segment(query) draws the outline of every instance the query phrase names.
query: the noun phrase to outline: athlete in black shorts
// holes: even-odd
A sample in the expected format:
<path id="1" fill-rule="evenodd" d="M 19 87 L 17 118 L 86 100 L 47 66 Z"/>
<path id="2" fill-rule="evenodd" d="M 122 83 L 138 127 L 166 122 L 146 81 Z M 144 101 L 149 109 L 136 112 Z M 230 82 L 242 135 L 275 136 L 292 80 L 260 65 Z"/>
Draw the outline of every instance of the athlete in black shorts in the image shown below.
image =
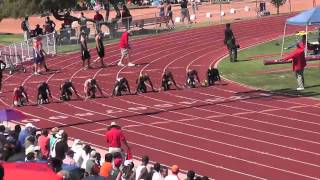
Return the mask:
<path id="1" fill-rule="evenodd" d="M 178 90 L 180 88 L 177 86 L 175 81 L 171 72 L 166 70 L 163 74 L 162 76 L 162 80 L 161 87 L 162 87 L 164 91 L 170 90 L 170 87 L 173 83 L 174 85 Z"/>
<path id="2" fill-rule="evenodd" d="M 195 88 L 198 82 L 200 85 L 200 82 L 197 71 L 195 70 L 188 70 L 186 77 L 186 85 L 191 88 Z"/>
<path id="3" fill-rule="evenodd" d="M 42 83 L 38 85 L 38 89 L 37 100 L 38 104 L 45 104 L 49 103 L 49 96 L 52 100 L 52 97 L 51 92 L 49 86 L 46 82 L 42 82 Z"/>
<path id="4" fill-rule="evenodd" d="M 64 82 L 60 87 L 61 94 L 60 99 L 62 101 L 67 101 L 71 100 L 72 92 L 73 91 L 77 96 L 79 99 L 79 96 L 71 81 L 68 80 Z"/>
<path id="5" fill-rule="evenodd" d="M 214 85 L 216 81 L 219 81 L 220 83 L 221 80 L 218 69 L 211 67 L 210 67 L 207 72 L 207 83 L 204 83 L 209 86 Z"/>
<path id="6" fill-rule="evenodd" d="M 147 88 L 146 83 L 148 81 L 151 87 L 152 91 L 155 91 L 153 87 L 153 85 L 151 81 L 149 76 L 146 74 L 140 74 L 140 75 L 136 81 L 137 87 L 136 93 L 145 93 L 147 92 Z"/>
<path id="7" fill-rule="evenodd" d="M 95 98 L 96 96 L 96 92 L 98 89 L 102 97 L 104 96 L 101 89 L 98 84 L 96 80 L 97 79 L 87 79 L 84 84 L 84 91 L 86 98 Z"/>
<path id="8" fill-rule="evenodd" d="M 105 67 L 103 59 L 105 55 L 105 52 L 103 42 L 103 33 L 101 32 L 97 34 L 95 38 L 96 44 L 96 48 L 99 58 L 98 56 L 97 60 L 100 59 L 101 65 L 101 67 Z"/>
<path id="9" fill-rule="evenodd" d="M 128 82 L 126 78 L 122 77 L 120 79 L 119 77 L 116 81 L 115 86 L 113 90 L 113 95 L 111 96 L 121 96 L 122 94 L 122 92 L 124 92 L 128 91 L 129 93 L 130 94 L 131 94 L 130 87 Z"/>

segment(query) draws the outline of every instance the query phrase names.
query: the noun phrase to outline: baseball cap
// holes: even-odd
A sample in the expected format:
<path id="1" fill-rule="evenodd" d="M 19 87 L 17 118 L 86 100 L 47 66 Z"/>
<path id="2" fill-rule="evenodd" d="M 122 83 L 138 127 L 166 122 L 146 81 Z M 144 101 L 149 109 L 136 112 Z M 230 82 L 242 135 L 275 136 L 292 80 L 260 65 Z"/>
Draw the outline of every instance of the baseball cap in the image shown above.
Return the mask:
<path id="1" fill-rule="evenodd" d="M 178 173 L 179 171 L 179 166 L 177 165 L 173 165 L 171 168 L 172 173 Z"/>
<path id="2" fill-rule="evenodd" d="M 35 127 L 32 123 L 28 123 L 27 122 L 26 127 L 30 127 L 34 128 Z"/>
<path id="3" fill-rule="evenodd" d="M 124 162 L 124 166 L 128 166 L 132 164 L 134 162 L 131 160 L 125 160 Z"/>
<path id="4" fill-rule="evenodd" d="M 111 122 L 110 126 L 117 126 L 117 123 L 115 122 Z"/>

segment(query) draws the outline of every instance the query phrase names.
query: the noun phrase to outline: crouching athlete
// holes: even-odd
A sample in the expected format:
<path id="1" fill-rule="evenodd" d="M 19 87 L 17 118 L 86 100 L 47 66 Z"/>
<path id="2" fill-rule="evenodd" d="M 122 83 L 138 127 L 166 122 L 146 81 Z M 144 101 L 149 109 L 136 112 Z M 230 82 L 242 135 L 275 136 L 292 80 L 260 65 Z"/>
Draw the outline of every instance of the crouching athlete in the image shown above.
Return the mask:
<path id="1" fill-rule="evenodd" d="M 150 77 L 146 74 L 140 74 L 140 75 L 136 81 L 137 87 L 136 93 L 145 93 L 147 92 L 147 88 L 146 84 L 147 80 L 148 82 L 151 87 L 152 91 L 155 91 L 152 83 Z"/>
<path id="2" fill-rule="evenodd" d="M 186 76 L 186 83 L 187 87 L 194 88 L 195 88 L 197 84 L 200 84 L 200 81 L 198 76 L 198 72 L 195 70 L 191 70 L 189 69 Z"/>
<path id="3" fill-rule="evenodd" d="M 102 97 L 104 97 L 104 96 L 101 89 L 98 84 L 96 80 L 97 79 L 87 79 L 84 84 L 84 91 L 86 98 L 95 98 L 96 96 L 97 89 L 99 91 Z"/>
<path id="4" fill-rule="evenodd" d="M 220 75 L 218 69 L 211 67 L 210 67 L 207 72 L 207 82 L 205 82 L 205 85 L 208 86 L 214 85 L 216 81 L 222 82 L 221 81 Z"/>
<path id="5" fill-rule="evenodd" d="M 128 82 L 126 78 L 122 77 L 121 77 L 117 79 L 115 83 L 115 86 L 114 87 L 112 96 L 121 96 L 122 94 L 122 92 L 129 92 L 127 93 L 131 94 L 130 87 Z"/>
<path id="6" fill-rule="evenodd" d="M 69 80 L 65 81 L 60 87 L 60 93 L 61 91 L 60 100 L 63 101 L 67 101 L 71 100 L 72 92 L 73 91 L 76 95 L 78 99 L 80 98 L 78 94 L 71 81 Z"/>
<path id="7" fill-rule="evenodd" d="M 166 70 L 162 75 L 162 81 L 161 86 L 164 91 L 170 90 L 170 87 L 173 83 L 174 85 L 178 90 L 180 88 L 177 86 L 175 81 L 171 72 Z"/>
<path id="8" fill-rule="evenodd" d="M 40 104 L 45 104 L 49 103 L 49 96 L 52 100 L 52 97 L 51 92 L 49 86 L 46 82 L 42 82 L 42 83 L 38 85 L 37 103 Z"/>
<path id="9" fill-rule="evenodd" d="M 23 106 L 27 103 L 29 102 L 27 93 L 26 92 L 23 86 L 19 86 L 19 87 L 14 89 L 13 96 L 13 105 L 18 107 Z"/>

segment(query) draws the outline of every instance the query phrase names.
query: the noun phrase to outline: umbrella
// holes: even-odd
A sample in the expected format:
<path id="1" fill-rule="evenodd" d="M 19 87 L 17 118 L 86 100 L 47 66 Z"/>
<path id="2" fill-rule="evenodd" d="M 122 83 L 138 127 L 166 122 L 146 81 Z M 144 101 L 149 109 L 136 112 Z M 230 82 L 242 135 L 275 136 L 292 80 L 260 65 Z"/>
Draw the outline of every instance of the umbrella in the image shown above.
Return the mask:
<path id="1" fill-rule="evenodd" d="M 21 120 L 26 118 L 26 116 L 21 112 L 17 110 L 11 109 L 4 109 L 0 110 L 0 122 L 6 121 Z"/>
<path id="2" fill-rule="evenodd" d="M 18 179 L 29 180 L 41 179 L 50 180 L 58 180 L 59 178 L 48 165 L 47 163 L 27 162 L 6 163 L 8 162 L 1 164 L 4 168 L 4 179 L 7 180 L 14 180 Z"/>

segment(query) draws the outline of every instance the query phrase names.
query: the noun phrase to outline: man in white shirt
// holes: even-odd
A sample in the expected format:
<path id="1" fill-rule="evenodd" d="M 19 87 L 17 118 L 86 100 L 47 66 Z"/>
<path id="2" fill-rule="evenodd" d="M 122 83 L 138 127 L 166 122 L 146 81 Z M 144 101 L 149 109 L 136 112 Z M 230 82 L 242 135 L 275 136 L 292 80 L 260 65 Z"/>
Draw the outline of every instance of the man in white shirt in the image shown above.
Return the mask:
<path id="1" fill-rule="evenodd" d="M 164 180 L 180 180 L 179 176 L 178 178 L 179 169 L 178 165 L 173 165 L 171 169 L 172 173 L 173 174 L 169 175 L 167 177 L 166 176 Z"/>

